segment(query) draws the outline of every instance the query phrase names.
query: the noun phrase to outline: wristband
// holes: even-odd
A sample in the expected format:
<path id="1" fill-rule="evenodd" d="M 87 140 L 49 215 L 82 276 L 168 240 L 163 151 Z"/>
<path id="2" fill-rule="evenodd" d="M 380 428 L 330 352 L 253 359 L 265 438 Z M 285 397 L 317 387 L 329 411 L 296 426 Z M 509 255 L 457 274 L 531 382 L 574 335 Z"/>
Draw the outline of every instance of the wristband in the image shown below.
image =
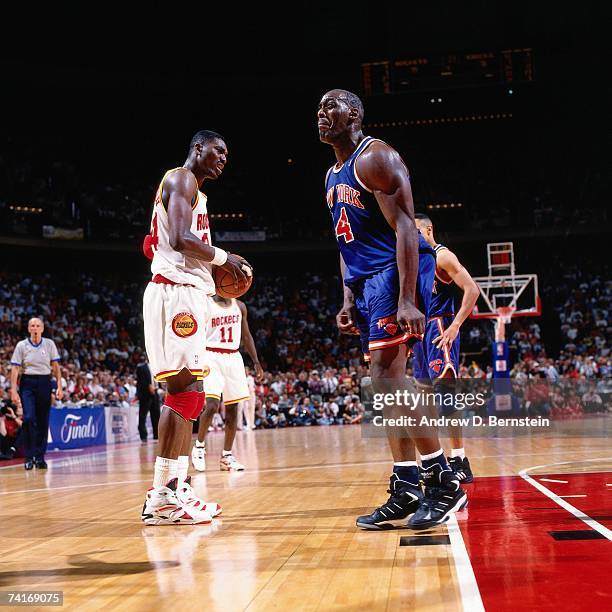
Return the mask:
<path id="1" fill-rule="evenodd" d="M 214 265 L 220 266 L 225 264 L 228 258 L 228 253 L 224 250 L 213 246 L 215 253 L 214 258 L 210 261 Z"/>

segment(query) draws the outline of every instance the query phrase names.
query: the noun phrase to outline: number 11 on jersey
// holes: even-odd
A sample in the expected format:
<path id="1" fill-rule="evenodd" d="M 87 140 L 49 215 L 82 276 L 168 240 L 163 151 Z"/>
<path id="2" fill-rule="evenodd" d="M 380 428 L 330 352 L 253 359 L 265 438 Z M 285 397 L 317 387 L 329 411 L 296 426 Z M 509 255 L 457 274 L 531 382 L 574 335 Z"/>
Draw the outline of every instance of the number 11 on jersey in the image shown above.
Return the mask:
<path id="1" fill-rule="evenodd" d="M 232 336 L 233 332 L 233 328 L 231 327 L 226 328 L 224 327 L 220 327 L 221 341 L 222 343 L 229 342 L 229 343 L 233 342 L 233 338 Z M 227 339 L 226 336 L 226 329 L 228 330 L 227 333 Z"/>

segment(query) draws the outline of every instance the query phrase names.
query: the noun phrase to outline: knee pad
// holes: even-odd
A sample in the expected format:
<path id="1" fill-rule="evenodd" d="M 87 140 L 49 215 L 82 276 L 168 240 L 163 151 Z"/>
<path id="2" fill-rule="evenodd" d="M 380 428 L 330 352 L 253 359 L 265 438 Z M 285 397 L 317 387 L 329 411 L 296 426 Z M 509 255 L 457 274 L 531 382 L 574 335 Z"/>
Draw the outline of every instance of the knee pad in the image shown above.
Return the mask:
<path id="1" fill-rule="evenodd" d="M 202 407 L 204 399 L 202 398 L 200 405 L 200 396 L 205 395 L 194 391 L 184 391 L 176 394 L 169 394 L 166 396 L 165 405 L 167 406 L 185 420 L 196 419 L 198 417 Z"/>
<path id="2" fill-rule="evenodd" d="M 448 383 L 445 379 L 438 379 L 435 383 L 434 388 L 434 392 L 436 395 L 441 394 L 441 402 L 437 402 L 438 414 L 442 417 L 448 417 L 456 412 L 455 399 L 455 395 L 456 391 L 455 386 L 455 379 L 448 379 Z"/>

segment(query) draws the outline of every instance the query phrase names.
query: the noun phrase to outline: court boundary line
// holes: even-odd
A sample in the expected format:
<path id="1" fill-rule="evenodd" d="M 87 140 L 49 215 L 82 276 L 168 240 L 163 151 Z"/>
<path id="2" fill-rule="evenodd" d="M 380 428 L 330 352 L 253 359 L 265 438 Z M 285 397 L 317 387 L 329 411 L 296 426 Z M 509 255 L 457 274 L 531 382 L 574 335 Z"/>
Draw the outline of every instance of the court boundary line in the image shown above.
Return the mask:
<path id="1" fill-rule="evenodd" d="M 112 446 L 112 448 L 108 448 L 102 451 L 98 451 L 93 453 L 86 453 L 82 455 L 46 458 L 47 463 L 51 465 L 56 465 L 62 462 L 66 462 L 72 459 L 84 458 L 85 457 L 89 458 L 108 455 L 113 449 L 119 452 L 127 450 L 132 450 L 135 448 L 144 448 L 147 446 L 134 442 L 130 442 L 118 448 L 114 445 L 106 445 L 108 446 Z M 20 462 L 18 463 L 6 466 L 0 466 L 0 470 L 3 470 L 15 468 L 19 468 L 24 469 L 24 463 Z M 79 449 L 68 449 L 63 452 L 72 452 L 85 450 L 86 447 Z"/>
<path id="2" fill-rule="evenodd" d="M 448 533 L 450 541 L 450 547 L 457 578 L 461 600 L 463 608 L 466 612 L 485 612 L 485 608 L 478 585 L 466 545 L 455 513 L 454 512 L 446 523 Z"/>
<path id="3" fill-rule="evenodd" d="M 519 471 L 518 475 L 531 485 L 568 512 L 586 524 L 592 529 L 598 532 L 610 541 L 612 541 L 612 531 L 600 523 L 583 512 L 576 508 L 529 475 L 528 472 L 537 469 L 548 469 L 555 466 L 598 461 L 611 461 L 612 458 L 594 458 L 575 461 L 567 461 L 529 467 Z"/>
<path id="4" fill-rule="evenodd" d="M 146 479 L 134 480 L 118 481 L 99 483 L 63 486 L 55 487 L 48 487 L 33 489 L 16 490 L 0 492 L 0 496 L 13 494 L 39 492 L 49 492 L 59 490 L 66 490 L 114 485 L 131 484 L 145 482 L 151 482 L 151 477 Z"/>

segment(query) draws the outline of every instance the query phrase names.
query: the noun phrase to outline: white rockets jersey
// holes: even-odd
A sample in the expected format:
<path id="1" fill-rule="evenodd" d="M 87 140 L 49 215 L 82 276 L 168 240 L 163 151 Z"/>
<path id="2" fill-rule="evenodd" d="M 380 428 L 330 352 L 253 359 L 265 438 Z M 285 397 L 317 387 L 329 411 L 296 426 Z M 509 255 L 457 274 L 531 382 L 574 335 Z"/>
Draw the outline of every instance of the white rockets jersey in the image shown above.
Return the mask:
<path id="1" fill-rule="evenodd" d="M 162 199 L 163 185 L 167 176 L 179 168 L 167 171 L 159 186 L 154 203 L 151 227 L 153 258 L 151 266 L 151 271 L 153 276 L 158 274 L 177 284 L 189 284 L 205 291 L 209 295 L 215 295 L 215 287 L 211 272 L 213 268 L 211 264 L 192 257 L 186 256 L 171 248 L 169 241 L 169 222 L 167 212 Z M 212 244 L 207 211 L 207 197 L 198 190 L 197 195 L 192 205 L 193 212 L 192 217 L 191 232 L 206 244 Z"/>
<path id="2" fill-rule="evenodd" d="M 224 349 L 233 351 L 239 349 L 241 338 L 241 324 L 242 314 L 236 300 L 232 299 L 230 304 L 226 306 L 213 299 L 210 302 L 210 317 L 207 332 L 206 347 L 211 348 Z"/>

